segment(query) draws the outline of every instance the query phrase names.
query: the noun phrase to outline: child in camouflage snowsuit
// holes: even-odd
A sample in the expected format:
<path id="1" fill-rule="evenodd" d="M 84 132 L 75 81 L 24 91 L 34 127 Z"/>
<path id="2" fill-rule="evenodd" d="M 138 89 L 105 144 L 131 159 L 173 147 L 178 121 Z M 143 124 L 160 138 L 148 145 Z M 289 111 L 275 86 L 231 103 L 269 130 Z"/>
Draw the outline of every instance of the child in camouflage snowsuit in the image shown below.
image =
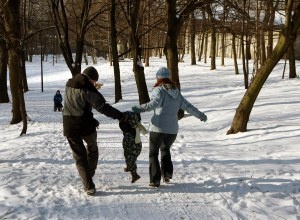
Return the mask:
<path id="1" fill-rule="evenodd" d="M 141 132 L 146 135 L 147 131 L 141 123 L 140 124 L 141 119 L 140 114 L 139 114 L 132 112 L 127 112 L 128 114 L 128 121 L 119 123 L 119 127 L 123 132 L 123 141 L 122 143 L 124 151 L 124 155 L 126 163 L 127 166 L 124 169 L 125 172 L 130 172 L 132 176 L 131 184 L 137 181 L 140 177 L 137 173 L 137 167 L 136 163 L 137 159 L 141 152 L 142 148 L 142 144 L 140 138 L 140 132 Z"/>

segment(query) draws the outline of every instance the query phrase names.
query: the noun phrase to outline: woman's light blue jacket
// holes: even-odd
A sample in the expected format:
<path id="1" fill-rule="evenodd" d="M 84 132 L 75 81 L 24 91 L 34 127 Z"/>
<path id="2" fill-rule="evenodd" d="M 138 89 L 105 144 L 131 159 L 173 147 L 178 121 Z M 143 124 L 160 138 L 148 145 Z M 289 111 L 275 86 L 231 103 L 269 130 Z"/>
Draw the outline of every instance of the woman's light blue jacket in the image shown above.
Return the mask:
<path id="1" fill-rule="evenodd" d="M 154 110 L 154 113 L 151 119 L 149 131 L 170 134 L 177 134 L 179 125 L 178 126 L 178 122 L 177 113 L 179 109 L 181 109 L 189 113 L 195 117 L 205 121 L 206 115 L 200 111 L 185 99 L 180 92 L 178 88 L 172 85 L 168 84 L 162 84 L 162 85 L 155 87 L 152 92 L 151 96 L 151 100 L 147 103 L 139 106 L 135 106 L 135 109 L 141 112 L 149 111 Z"/>

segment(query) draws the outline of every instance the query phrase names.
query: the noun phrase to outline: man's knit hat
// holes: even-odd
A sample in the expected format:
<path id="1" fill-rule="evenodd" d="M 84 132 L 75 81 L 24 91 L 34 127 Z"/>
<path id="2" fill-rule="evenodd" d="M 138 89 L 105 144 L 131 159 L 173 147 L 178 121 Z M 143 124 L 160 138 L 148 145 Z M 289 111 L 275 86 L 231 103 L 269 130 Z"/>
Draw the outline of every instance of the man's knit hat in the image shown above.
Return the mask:
<path id="1" fill-rule="evenodd" d="M 170 77 L 170 72 L 166 67 L 162 67 L 157 71 L 156 76 L 157 79 L 168 78 Z"/>
<path id="2" fill-rule="evenodd" d="M 93 67 L 87 67 L 83 72 L 82 74 L 87 76 L 90 80 L 93 80 L 98 81 L 99 77 L 97 70 Z"/>

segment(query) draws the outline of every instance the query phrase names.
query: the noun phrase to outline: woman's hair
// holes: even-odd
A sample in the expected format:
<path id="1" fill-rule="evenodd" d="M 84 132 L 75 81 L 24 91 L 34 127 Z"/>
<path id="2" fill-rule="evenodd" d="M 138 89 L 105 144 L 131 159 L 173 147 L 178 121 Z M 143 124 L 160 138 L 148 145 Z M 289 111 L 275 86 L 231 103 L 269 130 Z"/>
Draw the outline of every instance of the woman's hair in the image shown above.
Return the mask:
<path id="1" fill-rule="evenodd" d="M 159 86 L 163 84 L 169 84 L 173 85 L 177 87 L 176 83 L 175 83 L 168 78 L 158 78 L 156 83 L 155 83 L 153 87 L 155 87 Z"/>

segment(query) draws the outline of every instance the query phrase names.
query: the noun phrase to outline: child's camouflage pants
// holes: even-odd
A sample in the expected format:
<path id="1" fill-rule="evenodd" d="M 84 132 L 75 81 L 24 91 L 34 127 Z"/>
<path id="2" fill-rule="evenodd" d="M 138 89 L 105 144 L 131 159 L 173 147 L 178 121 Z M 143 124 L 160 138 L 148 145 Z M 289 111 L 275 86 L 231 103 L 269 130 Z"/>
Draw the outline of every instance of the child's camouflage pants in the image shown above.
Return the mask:
<path id="1" fill-rule="evenodd" d="M 134 172 L 136 172 L 137 168 L 136 162 L 139 155 L 140 155 L 142 148 L 142 143 L 135 143 L 135 136 L 129 133 L 125 133 L 123 139 L 123 143 L 124 155 L 127 167 L 127 171 Z"/>

